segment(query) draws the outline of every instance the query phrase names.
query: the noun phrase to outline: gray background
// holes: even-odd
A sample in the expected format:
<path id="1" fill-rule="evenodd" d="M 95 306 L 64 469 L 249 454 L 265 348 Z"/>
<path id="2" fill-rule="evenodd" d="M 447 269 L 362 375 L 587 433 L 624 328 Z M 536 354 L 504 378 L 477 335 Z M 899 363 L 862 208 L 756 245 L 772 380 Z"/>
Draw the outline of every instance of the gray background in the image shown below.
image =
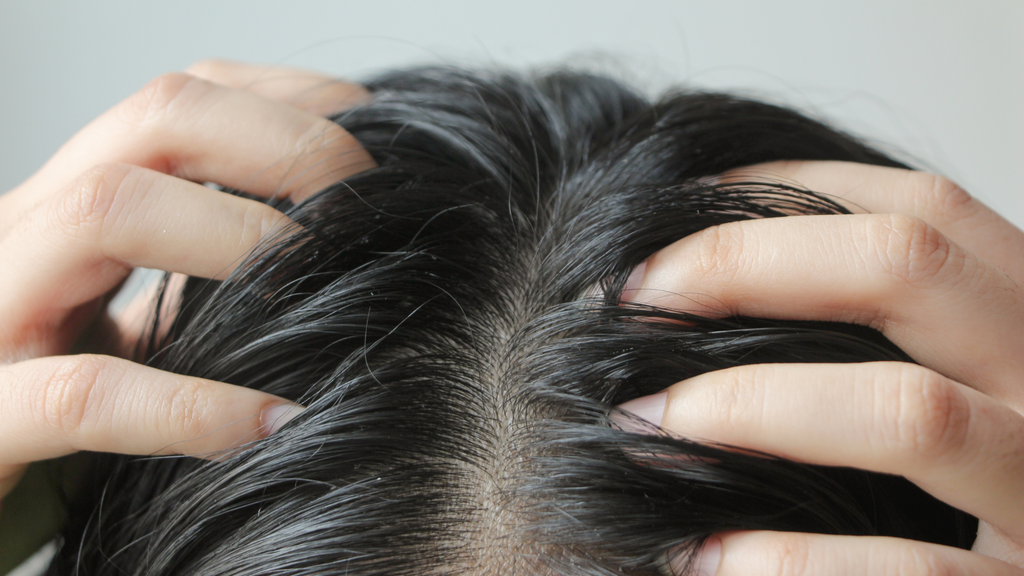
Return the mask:
<path id="1" fill-rule="evenodd" d="M 445 63 L 534 67 L 567 62 L 612 71 L 655 91 L 673 84 L 735 89 L 787 103 L 835 121 L 846 129 L 906 153 L 923 165 L 950 176 L 1021 226 L 1024 222 L 1024 4 L 1021 0 L 820 2 L 785 0 L 736 2 L 598 1 L 432 2 L 342 1 L 218 2 L 213 0 L 52 2 L 0 0 L 0 191 L 10 189 L 37 169 L 54 150 L 81 126 L 164 71 L 178 70 L 201 58 L 218 57 L 314 68 L 357 79 L 377 70 L 415 63 Z"/>

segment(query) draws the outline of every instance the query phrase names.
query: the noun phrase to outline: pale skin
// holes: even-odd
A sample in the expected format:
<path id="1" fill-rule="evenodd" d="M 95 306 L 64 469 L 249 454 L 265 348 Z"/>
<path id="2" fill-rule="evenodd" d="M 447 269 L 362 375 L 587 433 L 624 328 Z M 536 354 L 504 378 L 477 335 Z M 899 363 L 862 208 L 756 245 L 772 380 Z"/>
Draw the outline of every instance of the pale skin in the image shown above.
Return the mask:
<path id="1" fill-rule="evenodd" d="M 286 400 L 239 386 L 166 373 L 112 356 L 93 354 L 67 355 L 88 328 L 90 341 L 130 341 L 139 324 L 128 317 L 106 317 L 105 304 L 135 266 L 207 278 L 224 279 L 263 237 L 295 226 L 282 213 L 261 203 L 228 195 L 202 185 L 208 181 L 262 196 L 287 196 L 297 203 L 329 184 L 374 166 L 373 160 L 348 133 L 321 115 L 354 105 L 369 96 L 361 87 L 305 71 L 212 61 L 197 64 L 184 73 L 163 75 L 82 129 L 27 181 L 0 198 L 0 431 L 0 500 L 14 488 L 28 463 L 84 450 L 144 455 L 178 454 L 211 458 L 269 435 L 302 409 Z"/>
<path id="2" fill-rule="evenodd" d="M 654 254 L 631 280 L 625 299 L 713 316 L 734 315 L 860 323 L 878 329 L 922 365 L 891 362 L 833 365 L 755 365 L 713 372 L 678 383 L 662 393 L 630 402 L 622 407 L 659 424 L 670 433 L 762 451 L 798 461 L 902 475 L 936 497 L 982 520 L 972 552 L 898 539 L 748 531 L 716 535 L 704 549 L 699 571 L 711 576 L 898 575 L 1024 575 L 1024 362 L 1024 234 L 948 180 L 924 173 L 835 162 L 787 162 L 755 166 L 726 175 L 725 179 L 756 179 L 795 183 L 842 199 L 866 214 L 798 217 L 727 224 L 687 237 Z"/>
<path id="3" fill-rule="evenodd" d="M 703 553 L 708 576 L 1024 574 L 1024 384 L 1018 383 L 1024 352 L 1024 234 L 944 179 L 921 173 L 828 162 L 792 162 L 756 166 L 724 177 L 781 180 L 840 197 L 864 208 L 872 215 L 803 217 L 729 224 L 683 239 L 652 256 L 627 293 L 627 299 L 705 314 L 848 321 L 875 326 L 922 364 L 760 365 L 709 373 L 625 405 L 676 434 L 751 448 L 806 462 L 848 466 L 904 475 L 936 496 L 983 519 L 976 544 L 969 552 L 904 540 L 758 532 L 720 533 Z M 263 196 L 286 195 L 298 202 L 324 186 L 373 166 L 373 161 L 345 131 L 321 116 L 365 100 L 362 88 L 310 72 L 207 61 L 182 74 L 162 76 L 82 130 L 28 181 L 0 198 L 0 468 L 0 499 L 11 491 L 28 463 L 84 450 L 133 454 L 179 454 L 210 458 L 269 435 L 300 408 L 279 398 L 241 387 L 162 372 L 110 355 L 67 355 L 88 326 L 116 333 L 114 340 L 130 340 L 134 329 L 127 318 L 105 318 L 104 304 L 135 266 L 223 279 L 261 238 L 290 226 L 286 216 L 258 202 L 232 197 L 200 185 L 209 181 Z"/>

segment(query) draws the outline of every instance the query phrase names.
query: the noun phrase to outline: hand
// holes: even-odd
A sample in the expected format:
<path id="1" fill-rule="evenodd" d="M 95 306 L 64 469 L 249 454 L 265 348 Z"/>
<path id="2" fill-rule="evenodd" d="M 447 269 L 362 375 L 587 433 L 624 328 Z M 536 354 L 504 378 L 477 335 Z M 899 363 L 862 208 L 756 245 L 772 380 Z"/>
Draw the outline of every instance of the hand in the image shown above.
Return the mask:
<path id="1" fill-rule="evenodd" d="M 673 433 L 757 450 L 808 463 L 851 467 L 904 476 L 931 494 L 981 519 L 978 536 L 971 552 L 908 540 L 754 531 L 719 534 L 702 550 L 700 569 L 709 576 L 834 574 L 839 575 L 1024 574 L 1024 329 L 1024 234 L 945 179 L 922 173 L 836 162 L 772 163 L 743 170 L 743 180 L 783 180 L 838 197 L 873 213 L 755 220 L 717 226 L 674 243 L 651 257 L 633 277 L 623 299 L 709 315 L 736 315 L 859 323 L 878 329 L 923 366 L 891 362 L 833 365 L 751 365 L 706 374 L 671 386 L 667 391 L 622 405 Z"/>
<path id="2" fill-rule="evenodd" d="M 296 202 L 330 184 L 375 165 L 372 159 L 346 131 L 317 114 L 338 111 L 368 96 L 362 88 L 306 72 L 208 61 L 195 66 L 187 73 L 162 76 L 88 125 L 59 150 L 39 172 L 0 199 L 0 383 L 0 499 L 12 490 L 28 463 L 81 450 L 149 455 L 156 454 L 212 455 L 272 433 L 301 408 L 283 399 L 238 386 L 166 373 L 114 357 L 97 355 L 64 356 L 86 328 L 104 314 L 108 299 L 135 266 L 209 278 L 224 278 L 264 236 L 291 224 L 284 214 L 262 203 L 228 195 L 201 185 L 212 182 L 266 197 L 285 196 Z M 112 322 L 125 328 L 124 317 Z"/>

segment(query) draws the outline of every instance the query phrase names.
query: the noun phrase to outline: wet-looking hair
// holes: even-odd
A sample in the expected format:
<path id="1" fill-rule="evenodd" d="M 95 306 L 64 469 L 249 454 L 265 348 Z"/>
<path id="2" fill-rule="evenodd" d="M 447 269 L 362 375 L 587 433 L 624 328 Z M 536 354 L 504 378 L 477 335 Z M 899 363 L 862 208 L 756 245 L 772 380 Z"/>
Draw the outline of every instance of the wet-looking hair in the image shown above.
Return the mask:
<path id="1" fill-rule="evenodd" d="M 718 183 L 712 176 L 730 169 L 772 160 L 839 160 L 900 167 L 899 163 L 849 137 L 791 110 L 722 94 L 680 91 L 653 102 L 618 81 L 570 71 L 530 77 L 432 68 L 391 73 L 368 83 L 374 101 L 335 118 L 375 157 L 380 166 L 331 187 L 298 206 L 276 202 L 302 228 L 263 246 L 225 282 L 190 280 L 166 338 L 151 342 L 148 361 L 161 369 L 257 388 L 309 407 L 278 433 L 218 462 L 183 458 L 108 457 L 77 501 L 50 574 L 178 576 L 481 574 L 647 575 L 664 573 L 666 553 L 694 551 L 711 533 L 736 528 L 904 537 L 968 547 L 974 520 L 926 495 L 904 479 L 843 468 L 816 467 L 704 445 L 664 434 L 627 432 L 612 422 L 613 406 L 713 369 L 763 362 L 853 362 L 910 359 L 873 330 L 844 324 L 736 318 L 714 319 L 618 302 L 627 274 L 651 253 L 702 228 L 744 219 L 846 212 L 829 197 L 772 183 Z"/>

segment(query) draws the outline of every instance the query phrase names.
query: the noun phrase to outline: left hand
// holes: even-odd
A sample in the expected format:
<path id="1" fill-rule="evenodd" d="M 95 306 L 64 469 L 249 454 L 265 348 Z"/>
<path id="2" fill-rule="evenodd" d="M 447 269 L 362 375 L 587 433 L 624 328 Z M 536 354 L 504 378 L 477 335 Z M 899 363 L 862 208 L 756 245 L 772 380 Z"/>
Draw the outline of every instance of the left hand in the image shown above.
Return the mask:
<path id="1" fill-rule="evenodd" d="M 743 221 L 711 228 L 675 243 L 649 258 L 641 278 L 630 285 L 623 299 L 710 315 L 735 315 L 858 323 L 876 328 L 922 365 L 900 363 L 751 365 L 704 374 L 624 405 L 673 433 L 752 449 L 807 463 L 851 467 L 904 476 L 934 496 L 982 520 L 972 552 L 901 539 L 752 531 L 718 534 L 703 551 L 701 568 L 710 576 L 997 574 L 1024 575 L 1024 318 L 1024 234 L 946 179 L 918 172 L 837 162 L 788 162 L 755 166 L 741 172 L 792 182 L 866 208 L 873 214 L 811 216 Z"/>

